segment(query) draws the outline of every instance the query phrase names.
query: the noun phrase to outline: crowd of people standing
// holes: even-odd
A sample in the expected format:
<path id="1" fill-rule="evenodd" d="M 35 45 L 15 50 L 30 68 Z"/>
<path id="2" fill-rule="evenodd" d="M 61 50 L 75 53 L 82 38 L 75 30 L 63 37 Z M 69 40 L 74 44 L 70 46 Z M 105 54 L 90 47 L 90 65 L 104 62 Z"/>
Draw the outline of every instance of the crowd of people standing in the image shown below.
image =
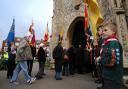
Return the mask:
<path id="1" fill-rule="evenodd" d="M 64 46 L 64 49 L 61 45 L 61 42 L 59 42 L 57 46 L 54 48 L 53 53 L 53 57 L 55 60 L 55 73 L 56 71 L 55 78 L 57 80 L 62 80 L 61 76 L 61 72 L 63 76 L 64 75 L 68 76 L 68 75 L 76 73 L 82 74 L 86 72 L 91 72 L 95 75 L 93 76 L 97 76 L 97 81 L 96 79 L 95 83 L 101 83 L 102 85 L 101 87 L 97 87 L 97 89 L 122 89 L 123 81 L 123 51 L 122 46 L 117 37 L 117 31 L 116 24 L 110 21 L 107 22 L 101 25 L 97 28 L 97 38 L 93 44 L 88 43 L 90 42 L 87 35 L 87 38 L 86 45 L 84 48 L 80 43 L 77 47 L 73 46 L 67 49 Z"/>
<path id="2" fill-rule="evenodd" d="M 10 83 L 18 84 L 17 80 L 18 78 L 18 76 L 21 70 L 23 71 L 25 78 L 26 82 L 30 84 L 34 82 L 35 82 L 36 79 L 41 79 L 43 74 L 44 75 L 45 75 L 44 71 L 45 63 L 47 55 L 48 50 L 45 47 L 44 49 L 44 45 L 41 43 L 38 52 L 36 49 L 35 45 L 30 44 L 29 41 L 29 39 L 26 35 L 21 41 L 19 44 L 19 45 L 16 49 L 16 47 L 12 41 L 10 48 L 9 46 L 8 49 L 6 53 L 5 58 L 8 59 L 4 61 L 6 61 L 5 65 L 7 66 L 7 79 L 10 79 Z M 38 58 L 39 66 L 39 70 L 37 74 L 33 77 L 32 78 L 32 73 L 33 63 L 35 58 Z"/>
<path id="3" fill-rule="evenodd" d="M 122 82 L 123 70 L 123 59 L 122 55 L 123 50 L 121 45 L 116 35 L 117 31 L 116 25 L 112 22 L 108 22 L 99 26 L 97 29 L 97 39 L 94 41 L 90 40 L 88 35 L 86 35 L 86 45 L 83 46 L 82 44 L 76 45 L 78 46 L 72 45 L 68 48 L 64 47 L 62 47 L 62 41 L 59 41 L 58 43 L 53 50 L 52 54 L 55 64 L 55 79 L 58 80 L 62 80 L 62 75 L 65 76 L 74 75 L 75 73 L 82 74 L 89 73 L 91 72 L 93 76 L 97 76 L 97 80 L 94 82 L 98 83 L 102 83 L 102 87 L 97 87 L 97 89 L 121 89 L 123 81 Z M 36 47 L 33 45 L 29 44 L 29 41 L 27 37 L 24 37 L 19 44 L 18 48 L 17 49 L 13 43 L 12 42 L 11 47 L 8 48 L 8 55 L 9 57 L 7 63 L 7 78 L 11 80 L 9 81 L 12 83 L 17 83 L 18 76 L 21 70 L 23 70 L 26 82 L 30 84 L 34 82 L 39 79 L 43 78 L 44 75 L 46 75 L 44 71 L 47 54 L 47 49 L 43 46 L 45 45 L 41 43 L 38 51 L 36 53 Z M 33 61 L 36 56 L 37 56 L 39 65 L 39 70 L 37 74 L 33 77 L 32 76 Z"/>

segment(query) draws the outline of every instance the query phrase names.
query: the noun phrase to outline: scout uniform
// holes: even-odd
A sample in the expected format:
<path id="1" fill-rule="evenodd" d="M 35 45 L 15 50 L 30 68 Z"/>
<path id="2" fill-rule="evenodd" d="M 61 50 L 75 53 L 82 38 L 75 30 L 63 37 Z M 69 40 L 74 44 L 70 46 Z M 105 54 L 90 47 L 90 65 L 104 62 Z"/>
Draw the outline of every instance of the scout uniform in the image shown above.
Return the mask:
<path id="1" fill-rule="evenodd" d="M 102 89 L 121 89 L 121 84 L 123 83 L 122 79 L 123 73 L 123 58 L 122 47 L 118 40 L 115 38 L 108 38 L 110 39 L 106 39 L 102 45 L 102 48 L 100 52 L 101 56 L 101 60 L 99 62 L 103 67 L 102 74 L 103 80 L 104 78 L 104 87 L 106 87 Z"/>

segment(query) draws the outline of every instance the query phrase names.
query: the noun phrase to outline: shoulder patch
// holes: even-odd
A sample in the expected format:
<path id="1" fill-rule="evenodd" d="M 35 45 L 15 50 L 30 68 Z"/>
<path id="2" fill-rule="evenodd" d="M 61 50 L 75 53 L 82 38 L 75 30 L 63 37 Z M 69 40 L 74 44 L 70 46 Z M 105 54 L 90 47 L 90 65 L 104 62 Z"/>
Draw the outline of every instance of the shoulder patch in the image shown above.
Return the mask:
<path id="1" fill-rule="evenodd" d="M 116 52 L 119 52 L 119 49 L 116 49 Z"/>

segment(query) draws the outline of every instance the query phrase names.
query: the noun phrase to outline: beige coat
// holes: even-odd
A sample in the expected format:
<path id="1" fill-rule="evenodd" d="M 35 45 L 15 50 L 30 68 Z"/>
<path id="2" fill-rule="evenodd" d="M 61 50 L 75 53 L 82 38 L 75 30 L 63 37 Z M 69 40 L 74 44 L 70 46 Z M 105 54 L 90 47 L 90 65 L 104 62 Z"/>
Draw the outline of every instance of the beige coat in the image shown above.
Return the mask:
<path id="1" fill-rule="evenodd" d="M 32 59 L 32 54 L 31 49 L 28 43 L 24 38 L 20 43 L 18 49 L 17 50 L 16 57 L 16 61 L 28 60 L 32 60 L 33 58 Z"/>

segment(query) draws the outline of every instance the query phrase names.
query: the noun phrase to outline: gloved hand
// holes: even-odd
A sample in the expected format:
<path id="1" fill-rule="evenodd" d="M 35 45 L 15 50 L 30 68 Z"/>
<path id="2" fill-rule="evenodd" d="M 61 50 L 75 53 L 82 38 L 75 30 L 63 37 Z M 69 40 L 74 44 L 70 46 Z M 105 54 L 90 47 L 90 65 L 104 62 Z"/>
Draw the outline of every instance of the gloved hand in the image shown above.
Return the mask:
<path id="1" fill-rule="evenodd" d="M 90 48 L 86 50 L 90 51 L 88 52 L 92 51 L 92 48 Z"/>
<path id="2" fill-rule="evenodd" d="M 92 48 L 90 48 L 90 51 L 92 51 Z"/>
<path id="3" fill-rule="evenodd" d="M 100 61 L 101 57 L 100 56 L 96 58 L 95 62 L 98 63 Z"/>

